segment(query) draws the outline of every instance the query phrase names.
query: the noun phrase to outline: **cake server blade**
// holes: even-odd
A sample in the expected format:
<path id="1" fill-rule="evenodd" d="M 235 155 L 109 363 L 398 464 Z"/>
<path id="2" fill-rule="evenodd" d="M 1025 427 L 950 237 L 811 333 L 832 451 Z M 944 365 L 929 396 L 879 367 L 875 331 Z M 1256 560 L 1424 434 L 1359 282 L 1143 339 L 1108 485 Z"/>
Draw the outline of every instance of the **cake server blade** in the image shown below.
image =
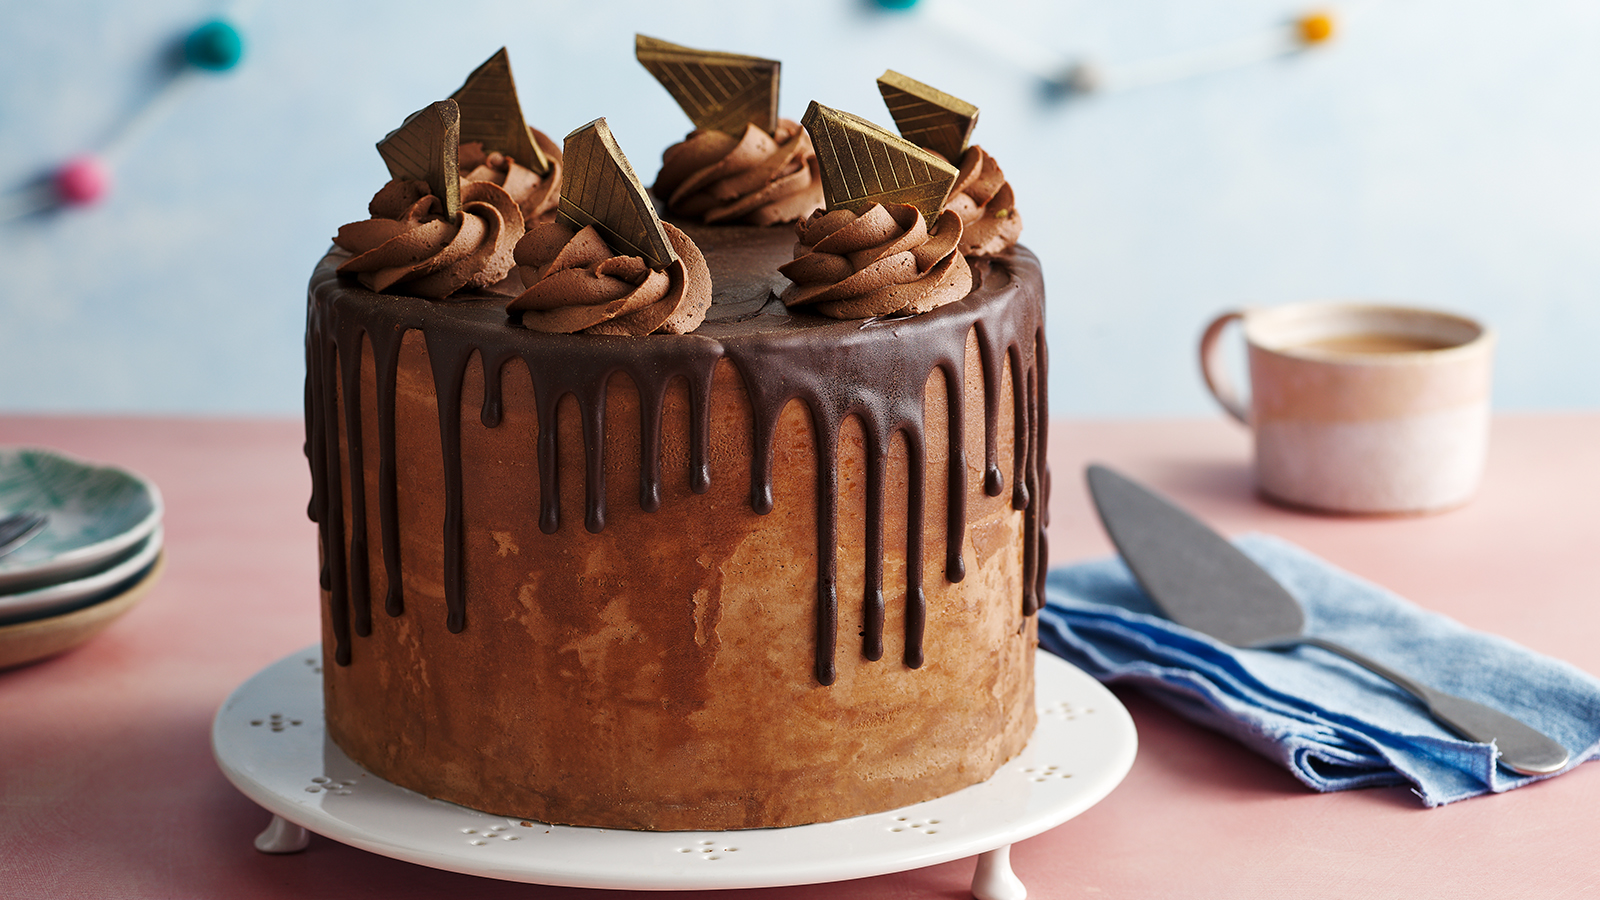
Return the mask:
<path id="1" fill-rule="evenodd" d="M 1129 478 L 1101 465 L 1090 465 L 1085 476 L 1102 523 L 1131 572 L 1160 610 L 1172 621 L 1238 648 L 1276 651 L 1309 644 L 1341 656 L 1389 680 L 1422 702 L 1434 719 L 1469 741 L 1495 744 L 1500 753 L 1499 764 L 1525 776 L 1559 771 L 1569 760 L 1569 752 L 1556 741 L 1516 719 L 1489 706 L 1434 689 L 1340 644 L 1304 633 L 1305 617 L 1299 602 L 1277 580 L 1198 518 Z"/>

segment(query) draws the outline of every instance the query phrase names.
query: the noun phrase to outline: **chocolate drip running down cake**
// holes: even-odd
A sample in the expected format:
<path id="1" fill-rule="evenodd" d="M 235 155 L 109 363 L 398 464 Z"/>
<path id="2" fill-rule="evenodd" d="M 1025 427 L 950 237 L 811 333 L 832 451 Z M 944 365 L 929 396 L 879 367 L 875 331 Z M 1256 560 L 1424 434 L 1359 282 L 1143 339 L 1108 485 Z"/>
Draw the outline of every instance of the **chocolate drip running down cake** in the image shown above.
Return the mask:
<path id="1" fill-rule="evenodd" d="M 308 305 L 307 445 L 323 562 L 324 673 L 328 734 L 350 758 L 390 782 L 475 809 L 543 822 L 652 830 L 765 828 L 834 820 L 924 801 L 984 780 L 1025 745 L 1033 728 L 1034 612 L 1045 572 L 1043 283 L 1036 258 L 1024 248 L 970 261 L 973 287 L 965 297 L 916 316 L 836 320 L 783 305 L 794 229 L 679 224 L 707 265 L 714 293 L 704 322 L 688 334 L 545 334 L 518 326 L 502 295 L 469 286 L 445 302 L 374 291 L 338 270 L 351 254 L 335 248 L 314 271 Z"/>

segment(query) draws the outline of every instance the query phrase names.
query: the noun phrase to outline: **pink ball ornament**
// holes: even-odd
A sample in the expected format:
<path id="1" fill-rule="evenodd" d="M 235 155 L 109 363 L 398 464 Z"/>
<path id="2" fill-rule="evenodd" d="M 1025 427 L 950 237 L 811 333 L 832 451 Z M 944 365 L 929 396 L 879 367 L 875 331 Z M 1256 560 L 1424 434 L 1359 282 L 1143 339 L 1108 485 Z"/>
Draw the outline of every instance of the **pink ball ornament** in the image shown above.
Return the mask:
<path id="1" fill-rule="evenodd" d="M 93 204 L 102 198 L 111 189 L 112 177 L 109 169 L 99 158 L 89 155 L 74 158 L 63 165 L 54 174 L 54 185 L 58 196 L 63 203 L 80 206 Z"/>

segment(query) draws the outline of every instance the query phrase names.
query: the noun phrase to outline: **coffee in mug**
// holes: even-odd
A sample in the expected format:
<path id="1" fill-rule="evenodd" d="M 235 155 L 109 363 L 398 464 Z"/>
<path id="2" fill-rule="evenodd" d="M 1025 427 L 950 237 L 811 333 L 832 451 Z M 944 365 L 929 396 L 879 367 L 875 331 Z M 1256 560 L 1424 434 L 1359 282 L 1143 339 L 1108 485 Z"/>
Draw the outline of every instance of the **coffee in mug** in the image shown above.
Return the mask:
<path id="1" fill-rule="evenodd" d="M 1293 505 L 1341 513 L 1422 513 L 1457 507 L 1471 498 L 1481 477 L 1489 429 L 1492 331 L 1467 317 L 1433 310 L 1351 302 L 1318 302 L 1226 312 L 1210 322 L 1200 342 L 1201 368 L 1209 389 L 1229 414 L 1253 429 L 1257 486 L 1268 497 Z M 1223 364 L 1221 339 L 1230 322 L 1240 321 L 1248 351 L 1250 394 L 1244 401 L 1234 389 Z"/>

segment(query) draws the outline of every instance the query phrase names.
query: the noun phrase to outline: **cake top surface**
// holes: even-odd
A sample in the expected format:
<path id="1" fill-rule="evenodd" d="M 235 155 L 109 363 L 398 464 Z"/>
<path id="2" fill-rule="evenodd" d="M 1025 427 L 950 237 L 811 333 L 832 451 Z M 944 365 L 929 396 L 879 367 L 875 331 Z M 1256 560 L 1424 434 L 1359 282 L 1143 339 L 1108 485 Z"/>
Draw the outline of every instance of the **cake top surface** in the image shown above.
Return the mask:
<path id="1" fill-rule="evenodd" d="M 795 238 L 791 230 L 746 226 L 711 226 L 683 224 L 682 229 L 702 252 L 712 276 L 712 298 L 703 323 L 689 335 L 652 335 L 649 344 L 671 338 L 741 340 L 749 337 L 812 334 L 818 339 L 830 334 L 835 339 L 866 329 L 902 327 L 918 318 L 871 318 L 842 320 L 821 315 L 801 307 L 787 308 L 779 297 L 794 284 L 777 269 L 792 258 Z M 409 310 L 398 317 L 409 318 L 420 312 L 506 331 L 509 339 L 520 340 L 525 330 L 509 326 L 505 295 L 489 291 L 464 291 L 448 303 L 377 293 L 336 278 L 334 271 L 348 254 L 334 247 L 312 278 L 313 291 L 326 279 L 352 297 L 370 295 L 370 302 Z M 975 302 L 1004 292 L 1008 286 L 1024 283 L 1042 284 L 1037 258 L 1025 248 L 1019 248 L 999 260 L 972 260 L 973 286 L 970 296 Z M 577 342 L 604 340 L 601 335 L 573 335 L 570 339 Z"/>

